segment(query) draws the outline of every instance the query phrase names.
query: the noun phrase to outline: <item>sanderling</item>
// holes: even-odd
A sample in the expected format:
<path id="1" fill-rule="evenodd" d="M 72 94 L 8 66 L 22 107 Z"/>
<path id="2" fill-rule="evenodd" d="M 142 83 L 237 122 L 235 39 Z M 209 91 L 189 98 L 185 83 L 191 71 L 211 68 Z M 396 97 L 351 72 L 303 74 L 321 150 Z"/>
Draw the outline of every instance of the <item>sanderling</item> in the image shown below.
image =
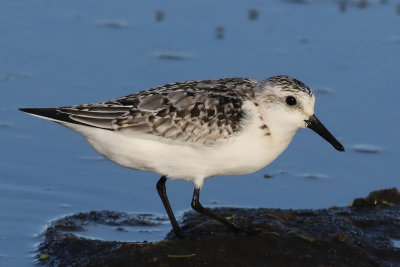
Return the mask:
<path id="1" fill-rule="evenodd" d="M 242 229 L 238 224 L 214 213 L 209 209 L 203 207 L 199 201 L 199 195 L 204 179 L 215 176 L 247 174 L 257 171 L 270 163 L 286 149 L 298 129 L 307 127 L 313 130 L 326 140 L 339 151 L 344 151 L 344 148 L 321 123 L 314 114 L 315 97 L 312 91 L 303 83 L 289 76 L 277 75 L 261 82 L 245 78 L 230 78 L 214 80 L 187 81 L 168 84 L 105 102 L 53 108 L 21 108 L 20 110 L 42 118 L 57 122 L 83 135 L 96 151 L 117 164 L 134 169 L 155 172 L 162 175 L 156 186 L 175 233 L 180 236 L 181 231 L 168 201 L 165 184 L 167 178 L 185 179 L 194 183 L 194 191 L 191 205 L 193 209 L 222 223 L 236 230 Z"/>

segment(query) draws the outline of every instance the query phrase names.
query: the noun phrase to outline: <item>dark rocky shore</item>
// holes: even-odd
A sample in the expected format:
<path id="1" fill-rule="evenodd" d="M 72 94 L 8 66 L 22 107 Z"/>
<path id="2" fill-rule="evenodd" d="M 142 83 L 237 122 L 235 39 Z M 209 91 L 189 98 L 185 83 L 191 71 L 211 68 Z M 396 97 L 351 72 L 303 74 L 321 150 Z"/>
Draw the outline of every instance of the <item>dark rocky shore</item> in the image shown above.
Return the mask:
<path id="1" fill-rule="evenodd" d="M 103 224 L 121 227 L 128 225 L 153 225 L 158 223 L 157 218 L 131 214 L 107 211 L 82 213 L 62 218 L 52 223 L 43 234 L 44 241 L 38 247 L 38 261 L 45 266 L 400 266 L 400 247 L 394 243 L 400 239 L 400 194 L 395 188 L 372 192 L 367 198 L 356 199 L 350 207 L 332 207 L 328 209 L 316 210 L 245 209 L 233 208 L 216 208 L 215 212 L 243 224 L 251 226 L 253 233 L 236 233 L 217 223 L 194 212 L 186 212 L 183 224 L 184 238 L 177 238 L 170 232 L 165 240 L 151 243 L 141 242 L 115 242 L 87 239 L 75 236 L 74 232 L 82 231 L 91 224 Z"/>

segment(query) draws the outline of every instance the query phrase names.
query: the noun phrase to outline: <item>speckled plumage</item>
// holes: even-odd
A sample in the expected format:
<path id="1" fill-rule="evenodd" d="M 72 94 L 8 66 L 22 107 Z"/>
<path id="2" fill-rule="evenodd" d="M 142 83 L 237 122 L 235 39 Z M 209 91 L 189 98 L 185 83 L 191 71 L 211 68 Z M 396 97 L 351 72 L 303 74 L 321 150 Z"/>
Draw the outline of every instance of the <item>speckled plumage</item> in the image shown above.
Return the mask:
<path id="1" fill-rule="evenodd" d="M 282 91 L 295 92 L 301 91 L 308 94 L 311 98 L 313 95 L 313 93 L 309 87 L 302 82 L 296 79 L 289 76 L 283 75 L 278 75 L 270 78 L 265 81 L 265 83 L 267 83 L 271 85 L 271 86 L 280 87 Z"/>
<path id="2" fill-rule="evenodd" d="M 207 144 L 211 144 L 220 139 L 226 139 L 240 131 L 244 112 L 242 108 L 242 102 L 246 100 L 254 100 L 254 88 L 259 86 L 258 82 L 250 79 L 234 78 L 226 78 L 228 79 L 179 82 L 165 85 L 105 102 L 57 108 L 57 112 L 68 114 L 71 120 L 75 122 L 100 128 L 117 131 L 134 131 L 180 141 Z"/>

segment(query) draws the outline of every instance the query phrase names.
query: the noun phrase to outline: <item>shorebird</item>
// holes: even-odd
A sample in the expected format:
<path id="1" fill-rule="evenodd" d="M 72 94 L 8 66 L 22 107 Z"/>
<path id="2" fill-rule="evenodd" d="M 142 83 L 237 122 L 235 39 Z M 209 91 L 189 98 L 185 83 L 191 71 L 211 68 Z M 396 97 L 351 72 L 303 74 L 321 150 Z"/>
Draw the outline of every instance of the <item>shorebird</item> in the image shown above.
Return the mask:
<path id="1" fill-rule="evenodd" d="M 165 184 L 168 178 L 183 179 L 194 183 L 194 191 L 191 205 L 193 209 L 226 225 L 235 230 L 244 230 L 238 224 L 203 207 L 199 200 L 200 190 L 206 177 L 248 174 L 267 166 L 285 150 L 298 130 L 302 128 L 310 128 L 326 140 L 337 150 L 344 151 L 343 147 L 318 119 L 314 113 L 315 95 L 305 84 L 291 77 L 284 75 L 277 75 L 260 82 L 246 78 L 230 78 L 211 80 L 187 81 L 168 84 L 104 102 L 52 108 L 21 108 L 20 110 L 38 117 L 54 121 L 83 135 L 96 151 L 110 160 L 122 166 L 134 169 L 158 173 L 162 175 L 157 183 L 156 187 L 176 235 L 181 235 L 181 230 L 172 210 L 167 196 Z"/>

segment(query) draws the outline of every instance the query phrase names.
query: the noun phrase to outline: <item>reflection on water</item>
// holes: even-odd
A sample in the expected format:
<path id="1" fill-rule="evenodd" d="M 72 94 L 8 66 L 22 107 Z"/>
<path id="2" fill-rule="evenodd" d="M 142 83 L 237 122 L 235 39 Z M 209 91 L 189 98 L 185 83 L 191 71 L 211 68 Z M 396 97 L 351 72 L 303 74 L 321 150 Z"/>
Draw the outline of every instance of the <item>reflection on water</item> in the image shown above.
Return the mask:
<path id="1" fill-rule="evenodd" d="M 164 227 L 150 227 L 152 228 L 141 226 L 114 227 L 107 225 L 101 225 L 101 224 L 89 226 L 85 231 L 79 232 L 75 232 L 74 235 L 90 239 L 96 239 L 106 241 L 115 241 L 115 240 L 127 242 L 144 241 L 152 242 L 153 241 L 158 241 L 164 239 L 166 232 L 169 232 L 170 223 L 166 221 Z"/>
<path id="2" fill-rule="evenodd" d="M 395 248 L 400 248 L 400 240 L 396 239 L 392 239 L 392 243 Z"/>
<path id="3" fill-rule="evenodd" d="M 384 150 L 383 149 L 377 146 L 366 144 L 357 144 L 359 145 L 355 145 L 351 146 L 351 149 L 355 152 L 362 153 L 373 154 L 380 153 Z"/>
<path id="4" fill-rule="evenodd" d="M 294 208 L 317 208 L 348 204 L 353 199 L 376 189 L 399 186 L 400 112 L 398 104 L 400 79 L 399 75 L 398 6 L 394 1 L 237 1 L 204 1 L 188 4 L 184 1 L 138 3 L 130 1 L 68 1 L 62 2 L 5 0 L 0 3 L 0 30 L 2 34 L 0 48 L 0 145 L 0 266 L 29 266 L 39 234 L 49 222 L 64 215 L 93 210 L 113 210 L 166 214 L 154 188 L 159 175 L 121 168 L 97 155 L 80 136 L 54 123 L 33 118 L 17 111 L 17 107 L 50 107 L 102 101 L 170 82 L 186 80 L 228 77 L 249 77 L 261 80 L 277 74 L 288 74 L 301 80 L 316 90 L 316 114 L 332 133 L 349 149 L 344 153 L 338 153 L 316 134 L 308 130 L 301 130 L 287 150 L 272 164 L 265 169 L 251 175 L 210 179 L 206 181 L 201 197 L 204 204 L 219 206 Z M 178 215 L 189 209 L 193 187 L 185 181 L 167 181 L 167 188 L 173 208 Z M 121 239 L 125 232 L 99 227 L 92 228 L 88 235 Z M 168 224 L 158 232 L 138 234 L 138 240 L 154 234 L 155 240 L 170 228 Z M 134 229 L 127 228 L 128 233 L 136 233 Z"/>

